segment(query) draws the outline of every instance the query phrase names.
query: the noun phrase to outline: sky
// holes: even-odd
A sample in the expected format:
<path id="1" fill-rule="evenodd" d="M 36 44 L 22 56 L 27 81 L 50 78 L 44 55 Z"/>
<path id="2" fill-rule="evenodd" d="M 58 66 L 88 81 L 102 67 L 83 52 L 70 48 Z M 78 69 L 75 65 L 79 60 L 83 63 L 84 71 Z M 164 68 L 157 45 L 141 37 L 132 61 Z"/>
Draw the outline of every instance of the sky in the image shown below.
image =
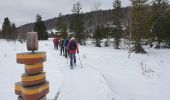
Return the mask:
<path id="1" fill-rule="evenodd" d="M 82 6 L 82 10 L 83 12 L 87 12 L 91 11 L 94 6 L 95 3 L 98 2 L 101 4 L 100 8 L 103 9 L 112 9 L 112 2 L 115 0 L 0 0 L 0 26 L 2 26 L 3 21 L 5 17 L 9 17 L 9 18 L 11 22 L 16 24 L 16 26 L 20 26 L 26 24 L 26 23 L 35 22 L 35 18 L 37 14 L 40 14 L 42 16 L 43 20 L 45 20 L 56 17 L 58 16 L 60 12 L 64 15 L 66 14 L 70 14 L 72 13 L 71 10 L 73 6 L 74 3 L 80 2 Z M 122 6 L 126 6 L 130 5 L 129 2 L 129 0 L 122 0 Z"/>

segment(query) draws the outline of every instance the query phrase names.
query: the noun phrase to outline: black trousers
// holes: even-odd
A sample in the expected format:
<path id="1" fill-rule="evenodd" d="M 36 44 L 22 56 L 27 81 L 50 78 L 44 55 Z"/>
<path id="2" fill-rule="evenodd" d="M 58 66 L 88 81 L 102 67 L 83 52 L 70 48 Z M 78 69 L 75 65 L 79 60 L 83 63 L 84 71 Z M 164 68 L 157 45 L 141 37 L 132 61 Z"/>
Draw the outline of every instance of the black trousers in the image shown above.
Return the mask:
<path id="1" fill-rule="evenodd" d="M 60 47 L 60 54 L 63 55 L 64 55 L 64 47 Z"/>
<path id="2" fill-rule="evenodd" d="M 68 57 L 69 52 L 66 48 L 65 51 L 65 57 Z"/>

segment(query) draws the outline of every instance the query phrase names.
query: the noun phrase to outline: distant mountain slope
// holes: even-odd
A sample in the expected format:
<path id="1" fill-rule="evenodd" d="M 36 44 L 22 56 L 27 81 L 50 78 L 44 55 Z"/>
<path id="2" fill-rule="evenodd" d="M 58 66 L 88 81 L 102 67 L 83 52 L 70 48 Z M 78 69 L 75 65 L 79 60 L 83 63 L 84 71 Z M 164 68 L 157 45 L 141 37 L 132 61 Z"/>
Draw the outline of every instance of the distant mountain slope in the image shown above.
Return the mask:
<path id="1" fill-rule="evenodd" d="M 99 11 L 100 19 L 99 24 L 102 25 L 104 25 L 108 23 L 108 22 L 112 22 L 112 10 L 101 10 Z M 95 15 L 96 12 L 92 11 L 94 12 L 88 12 L 83 14 L 84 18 L 84 21 L 85 29 L 88 29 L 89 27 L 93 27 L 95 18 L 96 18 Z M 23 25 L 17 28 L 18 30 L 18 32 L 22 33 L 23 36 L 25 36 L 25 33 L 29 31 L 32 31 L 34 26 L 34 23 L 29 23 L 24 25 Z M 49 19 L 45 21 L 44 21 L 47 28 L 47 30 L 53 29 L 56 28 L 57 17 L 54 18 L 50 19 Z M 71 15 L 67 14 L 69 15 L 64 15 L 63 17 L 65 21 L 69 24 L 71 19 L 71 16 L 73 15 L 69 14 Z M 121 13 L 124 19 L 125 16 L 126 17 L 128 10 L 128 8 L 123 8 L 121 9 Z"/>

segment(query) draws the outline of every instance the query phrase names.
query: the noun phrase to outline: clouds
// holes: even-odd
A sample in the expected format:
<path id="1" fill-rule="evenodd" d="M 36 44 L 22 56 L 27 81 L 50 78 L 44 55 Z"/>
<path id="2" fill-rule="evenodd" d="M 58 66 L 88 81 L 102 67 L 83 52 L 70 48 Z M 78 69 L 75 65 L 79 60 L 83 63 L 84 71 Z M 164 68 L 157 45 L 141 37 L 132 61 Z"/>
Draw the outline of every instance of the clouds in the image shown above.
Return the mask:
<path id="1" fill-rule="evenodd" d="M 36 15 L 39 14 L 42 16 L 43 20 L 49 19 L 50 18 L 57 17 L 60 12 L 62 12 L 62 14 L 70 14 L 74 3 L 78 2 L 79 1 L 81 3 L 83 12 L 87 12 L 91 11 L 93 7 L 95 2 L 100 2 L 101 4 L 101 9 L 112 9 L 112 4 L 114 0 L 0 0 L 0 23 L 1 25 L 5 17 L 10 17 L 8 18 L 18 26 L 28 23 L 36 21 L 35 20 Z M 122 6 L 125 6 L 130 5 L 129 2 L 129 0 L 122 0 Z"/>

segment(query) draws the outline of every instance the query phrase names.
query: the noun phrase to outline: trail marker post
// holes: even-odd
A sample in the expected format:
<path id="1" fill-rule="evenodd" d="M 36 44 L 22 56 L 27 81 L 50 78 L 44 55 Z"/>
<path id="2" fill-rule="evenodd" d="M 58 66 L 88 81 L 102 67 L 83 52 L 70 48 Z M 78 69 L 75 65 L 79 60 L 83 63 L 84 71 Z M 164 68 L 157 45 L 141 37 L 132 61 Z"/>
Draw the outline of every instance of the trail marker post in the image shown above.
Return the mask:
<path id="1" fill-rule="evenodd" d="M 36 32 L 28 32 L 27 35 L 26 43 L 27 45 L 27 50 L 32 52 L 20 53 L 16 54 L 16 59 L 17 63 L 21 64 L 25 64 L 25 74 L 24 72 L 21 76 L 21 82 L 16 82 L 15 85 L 15 94 L 18 95 L 18 100 L 47 100 L 46 95 L 49 91 L 49 83 L 50 82 L 46 81 L 46 74 L 43 70 L 43 62 L 46 61 L 46 52 L 35 52 L 35 50 L 38 50 L 38 36 Z"/>

